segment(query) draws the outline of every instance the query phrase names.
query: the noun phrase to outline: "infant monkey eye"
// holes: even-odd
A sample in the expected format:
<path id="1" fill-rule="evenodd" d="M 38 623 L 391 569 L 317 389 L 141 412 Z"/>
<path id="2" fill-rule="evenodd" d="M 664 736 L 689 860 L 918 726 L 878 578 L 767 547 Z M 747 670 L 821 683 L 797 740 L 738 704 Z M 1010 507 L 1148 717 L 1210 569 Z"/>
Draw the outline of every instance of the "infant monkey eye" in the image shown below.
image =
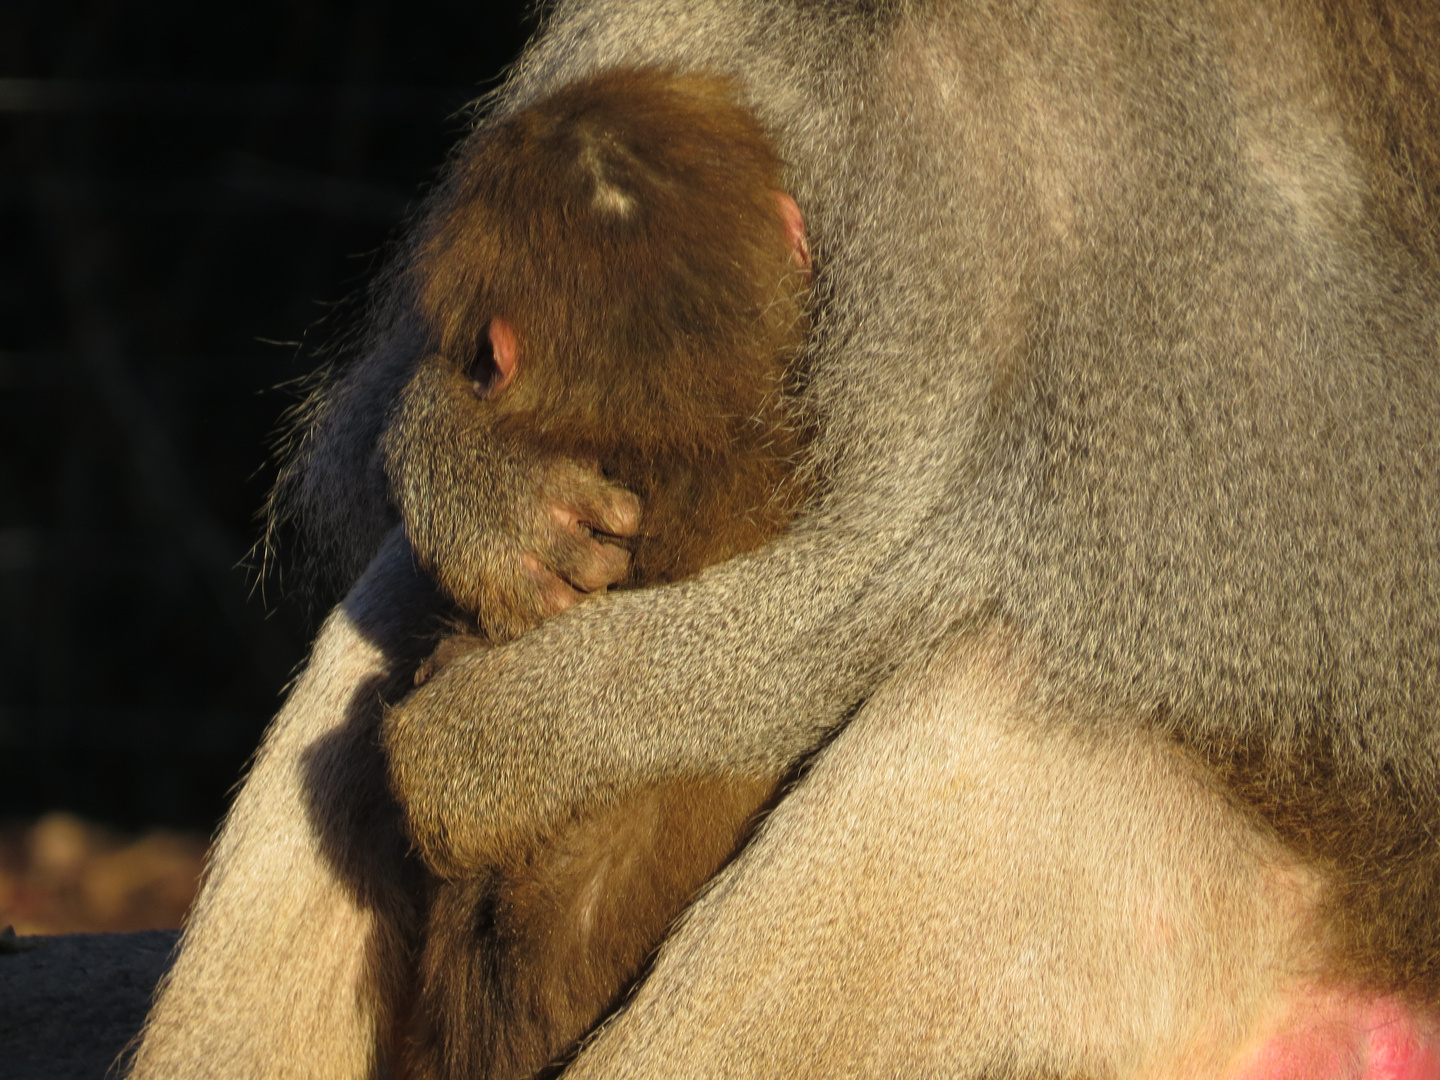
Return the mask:
<path id="1" fill-rule="evenodd" d="M 494 347 L 488 338 L 481 342 L 469 366 L 468 372 L 471 388 L 476 396 L 483 399 L 494 396 L 501 387 L 501 372 L 495 358 Z"/>

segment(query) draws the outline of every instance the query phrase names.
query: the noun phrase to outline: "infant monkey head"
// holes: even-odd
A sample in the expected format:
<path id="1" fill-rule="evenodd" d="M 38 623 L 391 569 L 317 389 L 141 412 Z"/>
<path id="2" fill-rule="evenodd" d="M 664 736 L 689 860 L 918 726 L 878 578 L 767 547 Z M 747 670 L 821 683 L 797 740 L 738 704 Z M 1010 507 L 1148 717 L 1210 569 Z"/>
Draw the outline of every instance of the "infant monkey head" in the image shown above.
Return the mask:
<path id="1" fill-rule="evenodd" d="M 647 69 L 613 71 L 573 84 L 478 135 L 462 152 L 450 204 L 423 237 L 421 311 L 438 336 L 438 356 L 470 368 L 477 389 L 519 433 L 553 442 L 564 451 L 636 448 L 659 454 L 726 450 L 736 438 L 736 416 L 754 413 L 782 382 L 785 363 L 801 339 L 809 259 L 799 209 L 781 189 L 781 163 L 755 118 L 733 101 L 731 86 L 719 80 Z"/>
<path id="2" fill-rule="evenodd" d="M 461 546 L 475 541 L 475 531 L 442 520 L 447 505 L 466 515 L 464 483 L 516 485 L 525 458 L 582 462 L 640 497 L 644 512 L 626 585 L 673 581 L 764 542 L 790 520 L 800 496 L 790 476 L 804 439 L 794 409 L 794 365 L 807 331 L 810 257 L 800 210 L 782 187 L 782 163 L 756 118 L 736 102 L 732 85 L 720 79 L 653 69 L 616 69 L 570 85 L 507 118 L 483 127 L 463 146 L 446 187 L 422 228 L 410 269 L 413 299 L 430 345 L 416 376 L 447 387 L 444 407 L 467 414 L 444 423 L 430 410 L 403 409 L 395 424 L 424 426 L 424 432 L 387 435 L 388 467 L 419 558 L 464 607 L 478 570 Z M 448 463 L 418 443 L 467 431 Z M 512 463 L 485 471 L 473 461 L 482 431 L 492 454 Z M 423 483 L 409 457 L 429 460 Z"/>

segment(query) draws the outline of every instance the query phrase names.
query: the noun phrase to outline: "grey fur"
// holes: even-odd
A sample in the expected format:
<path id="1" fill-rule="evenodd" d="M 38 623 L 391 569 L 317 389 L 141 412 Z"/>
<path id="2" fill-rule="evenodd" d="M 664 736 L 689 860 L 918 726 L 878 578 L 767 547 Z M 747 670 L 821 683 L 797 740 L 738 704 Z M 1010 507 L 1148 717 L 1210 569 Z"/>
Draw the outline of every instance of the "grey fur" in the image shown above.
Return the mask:
<path id="1" fill-rule="evenodd" d="M 1434 533 L 1440 391 L 1434 278 L 1365 218 L 1344 143 L 1313 116 L 1291 118 L 1333 158 L 1301 208 L 1258 171 L 1236 132 L 1252 126 L 1222 64 L 1220 33 L 1202 17 L 1168 18 L 1170 4 L 1129 3 L 1095 54 L 1076 62 L 1075 28 L 1045 7 L 881 5 L 839 21 L 832 5 L 745 4 L 564 9 L 515 75 L 506 100 L 515 102 L 603 65 L 651 60 L 741 73 L 793 168 L 793 188 L 816 238 L 824 299 L 808 361 L 827 499 L 780 543 L 679 586 L 591 605 L 500 652 L 472 657 L 421 692 L 454 694 L 457 679 L 472 682 L 472 708 L 443 738 L 420 721 L 391 750 L 427 789 L 406 793 L 440 832 L 507 832 L 650 779 L 790 763 L 811 749 L 899 663 L 955 628 L 1001 619 L 1034 645 L 1040 699 L 1072 708 L 1117 708 L 1208 746 L 1258 737 L 1283 759 L 1322 732 L 1339 731 L 1337 770 L 1401 783 L 1434 805 L 1440 674 L 1440 570 Z M 1255 135 L 1278 157 L 1316 148 L 1287 145 L 1281 124 Z M 1054 111 L 1019 125 L 990 99 L 1010 94 L 1026 110 Z M 1084 62 L 1136 75 L 1096 89 Z M 965 47 L 987 62 L 973 71 L 944 65 Z M 839 47 L 824 38 L 841 21 L 850 35 Z M 636 39 L 632 26 L 675 28 Z"/>
<path id="2" fill-rule="evenodd" d="M 1375 933 L 1373 979 L 1435 1000 L 1434 828 L 1439 818 L 1440 584 L 1436 537 L 1439 383 L 1436 269 L 1389 228 L 1296 5 L 1058 0 L 1019 4 L 783 0 L 562 3 L 497 100 L 503 111 L 601 66 L 655 62 L 735 73 L 780 143 L 816 250 L 818 306 L 807 364 L 823 497 L 782 541 L 681 584 L 589 603 L 505 647 L 455 663 L 398 709 L 389 744 L 417 840 L 437 862 L 483 863 L 488 852 L 592 802 L 654 779 L 787 766 L 804 758 L 910 660 L 898 690 L 855 722 L 890 731 L 889 757 L 826 756 L 800 789 L 809 793 L 716 888 L 628 1011 L 579 1065 L 609 1075 L 788 1075 L 851 1065 L 857 1075 L 1129 1074 L 1156 1060 L 1094 1049 L 1210 1030 L 1196 964 L 1246 971 L 1234 1009 L 1259 1007 L 1272 985 L 1333 963 L 1315 912 L 1362 878 L 1381 892 L 1347 927 L 1396 926 L 1397 955 Z M 1196 907 L 1169 893 L 1197 960 L 1150 968 L 1179 1012 L 1120 977 L 1090 942 L 1125 929 L 1107 908 L 1070 909 L 1064 875 L 1046 876 L 1023 908 L 1034 923 L 968 922 L 959 884 L 996 865 L 1005 809 L 967 822 L 935 786 L 932 817 L 910 819 L 942 853 L 933 884 L 884 892 L 874 920 L 943 909 L 942 926 L 994 927 L 979 952 L 933 961 L 835 936 L 821 910 L 784 921 L 794 873 L 845 908 L 844 879 L 813 869 L 832 857 L 851 874 L 901 866 L 910 841 L 902 821 L 837 853 L 832 821 L 862 821 L 931 772 L 903 725 L 935 720 L 1005 733 L 974 759 L 983 771 L 1013 739 L 1064 748 L 1074 736 L 1138 785 L 1128 822 L 1174 783 L 1174 830 L 1215 858 L 1216 893 Z M 267 924 L 256 892 L 291 890 L 262 859 L 244 889 L 217 872 L 187 943 L 205 980 L 177 968 L 153 1021 L 156 1052 L 135 1076 L 368 1075 L 356 1032 L 374 1032 L 362 979 L 322 986 L 315 972 L 343 969 L 343 944 L 314 945 L 296 966 L 263 938 L 247 957 L 215 929 Z M 404 342 L 381 341 L 327 399 L 302 462 L 315 529 L 343 527 L 368 549 L 385 530 L 375 447 L 402 375 Z M 1119 883 L 1140 881 L 1182 849 L 1107 847 L 1108 809 L 1087 808 L 1049 749 L 1048 767 L 1013 783 L 1017 806 L 1042 803 L 1052 784 L 1074 794 L 1075 832 Z M 857 956 L 896 993 L 926 1001 L 922 1026 L 833 1012 L 824 977 Z M 770 947 L 739 935 L 755 918 L 807 962 L 757 988 L 771 1004 L 741 1042 L 726 1041 L 727 1008 Z M 1253 975 L 1240 916 L 1189 912 L 1244 909 L 1251 885 L 1293 872 L 1298 916 L 1264 932 Z M 1001 705 L 986 704 L 939 642 L 1008 639 Z M 314 1050 L 287 1028 L 286 1008 L 353 994 L 355 1015 Z M 1039 956 L 1064 979 L 1003 1000 L 1008 1027 L 957 988 L 1004 985 Z M 289 934 L 329 932 L 345 905 L 316 898 Z M 832 1061 L 786 1056 L 814 1044 L 816 1016 L 849 1052 Z M 205 1032 L 227 1064 L 200 1066 L 183 1045 L 190 1031 Z M 284 1030 L 281 1066 L 247 1050 L 267 1025 Z M 246 788 L 286 815 L 264 758 Z M 1214 771 L 1180 784 L 1173 740 Z M 1036 828 L 1033 867 L 1056 855 L 1054 832 Z M 1285 817 L 1308 798 L 1325 805 L 1316 827 Z M 439 718 L 423 702 L 441 692 L 467 706 Z M 1082 1049 L 1038 1055 L 1044 1032 Z M 227 992 L 261 1011 L 228 1021 Z M 320 709 L 301 683 L 288 715 Z M 1217 790 L 1216 775 L 1233 784 L 1256 817 Z"/>

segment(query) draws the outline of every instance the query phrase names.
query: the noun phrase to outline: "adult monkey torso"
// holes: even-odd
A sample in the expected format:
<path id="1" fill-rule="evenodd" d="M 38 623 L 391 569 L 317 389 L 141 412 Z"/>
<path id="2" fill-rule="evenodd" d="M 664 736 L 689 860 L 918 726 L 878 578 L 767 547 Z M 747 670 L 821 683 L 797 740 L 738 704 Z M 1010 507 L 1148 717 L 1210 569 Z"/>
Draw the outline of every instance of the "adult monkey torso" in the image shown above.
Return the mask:
<path id="1" fill-rule="evenodd" d="M 1436 17 L 1425 4 L 1055 3 L 1025 5 L 573 5 L 560 10 L 506 91 L 517 103 L 603 65 L 652 61 L 736 74 L 778 140 L 817 246 L 821 302 L 809 358 L 827 495 L 785 540 L 680 586 L 624 596 L 562 618 L 476 665 L 491 701 L 434 770 L 434 790 L 411 792 L 411 808 L 469 858 L 560 814 L 661 776 L 794 762 L 868 701 L 677 933 L 631 1005 L 570 1068 L 583 1075 L 1210 1075 L 1253 1067 L 1263 1038 L 1297 1030 L 1300 1050 L 1330 1038 L 1364 1061 L 1364 1040 L 1424 1029 L 1437 999 L 1437 584 L 1436 190 Z M 394 671 L 405 560 L 390 551 L 328 626 L 220 840 L 212 875 L 140 1057 L 137 1075 L 365 1076 L 386 1047 L 402 974 L 408 904 L 364 787 L 374 777 L 370 681 Z M 401 326 L 331 393 L 293 476 L 316 533 L 346 538 L 332 563 L 355 575 L 390 525 L 372 451 L 410 363 Z"/>

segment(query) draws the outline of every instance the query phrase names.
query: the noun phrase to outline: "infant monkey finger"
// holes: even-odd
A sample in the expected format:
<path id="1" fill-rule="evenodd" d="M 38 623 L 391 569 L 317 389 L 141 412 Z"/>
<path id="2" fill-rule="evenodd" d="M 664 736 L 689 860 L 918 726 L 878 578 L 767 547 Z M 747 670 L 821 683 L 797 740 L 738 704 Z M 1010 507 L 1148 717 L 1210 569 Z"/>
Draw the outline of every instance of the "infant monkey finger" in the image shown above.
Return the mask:
<path id="1" fill-rule="evenodd" d="M 587 593 L 601 591 L 624 580 L 630 573 L 631 555 L 627 548 L 591 535 L 588 530 L 582 529 L 575 533 L 566 535 L 556 544 L 552 564 L 555 572 L 576 588 Z"/>
<path id="2" fill-rule="evenodd" d="M 570 582 L 563 573 L 543 563 L 539 557 L 533 554 L 526 554 L 521 560 L 527 574 L 530 591 L 530 606 L 535 614 L 534 621 L 523 629 L 531 629 L 545 619 L 561 613 L 578 603 L 584 598 L 585 593 Z"/>
<path id="3" fill-rule="evenodd" d="M 599 497 L 591 499 L 582 512 L 582 520 L 593 528 L 595 532 L 624 539 L 632 538 L 639 533 L 642 509 L 641 500 L 631 492 L 618 486 L 609 486 Z"/>
<path id="4" fill-rule="evenodd" d="M 556 519 L 568 528 L 579 522 L 599 533 L 622 538 L 634 537 L 639 531 L 642 509 L 641 499 L 629 490 L 607 479 L 601 472 L 597 461 L 563 458 L 551 463 L 551 502 L 555 510 Z"/>

